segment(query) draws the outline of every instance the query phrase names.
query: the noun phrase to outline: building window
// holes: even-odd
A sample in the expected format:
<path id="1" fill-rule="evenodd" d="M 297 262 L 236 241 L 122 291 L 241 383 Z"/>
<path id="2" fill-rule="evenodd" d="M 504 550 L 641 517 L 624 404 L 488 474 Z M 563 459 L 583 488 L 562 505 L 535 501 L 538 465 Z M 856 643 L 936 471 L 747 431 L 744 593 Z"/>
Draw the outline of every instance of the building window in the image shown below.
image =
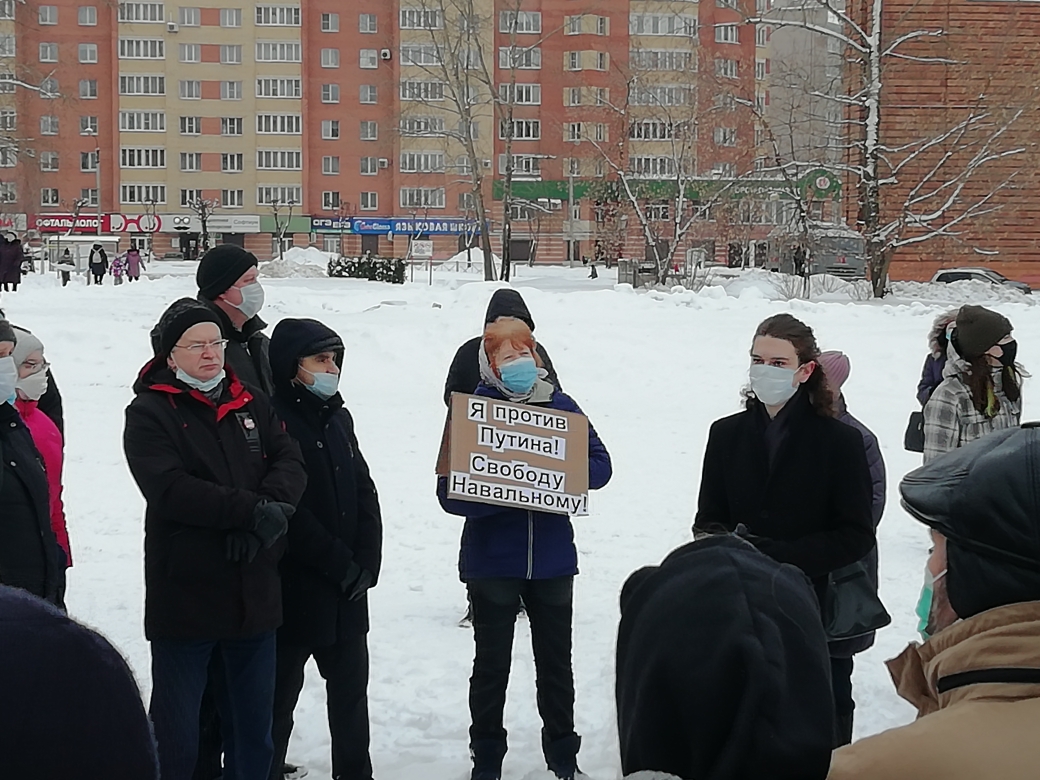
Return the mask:
<path id="1" fill-rule="evenodd" d="M 340 49 L 328 48 L 326 49 L 321 49 L 321 68 L 340 68 Z"/>
<path id="2" fill-rule="evenodd" d="M 715 72 L 716 76 L 722 78 L 737 79 L 739 70 L 737 61 L 728 59 L 715 59 Z"/>
<path id="3" fill-rule="evenodd" d="M 255 45 L 255 62 L 275 62 L 298 63 L 302 61 L 302 46 L 300 42 L 258 41 Z"/>
<path id="4" fill-rule="evenodd" d="M 18 162 L 18 151 L 15 147 L 9 146 L 2 146 L 0 149 L 0 168 L 8 168 L 15 167 Z"/>
<path id="5" fill-rule="evenodd" d="M 629 158 L 629 170 L 635 176 L 655 178 L 671 177 L 676 175 L 676 164 L 674 158 L 663 156 L 634 156 Z"/>
<path id="6" fill-rule="evenodd" d="M 322 13 L 320 23 L 322 32 L 339 32 L 339 13 Z"/>
<path id="7" fill-rule="evenodd" d="M 181 80 L 179 83 L 179 95 L 180 99 L 201 99 L 201 81 L 195 80 Z"/>
<path id="8" fill-rule="evenodd" d="M 374 121 L 362 121 L 360 129 L 360 139 L 364 141 L 373 141 L 378 139 L 378 123 Z"/>
<path id="9" fill-rule="evenodd" d="M 336 191 L 324 191 L 322 194 L 322 209 L 326 211 L 332 211 L 338 209 L 340 205 L 340 193 Z"/>
<path id="10" fill-rule="evenodd" d="M 737 0 L 715 0 L 716 7 L 720 8 L 724 8 L 737 9 Z"/>
<path id="11" fill-rule="evenodd" d="M 221 190 L 221 206 L 225 208 L 240 208 L 244 206 L 244 190 Z"/>
<path id="12" fill-rule="evenodd" d="M 83 172 L 93 172 L 97 170 L 98 164 L 98 157 L 97 152 L 93 151 L 80 153 L 80 170 Z"/>
<path id="13" fill-rule="evenodd" d="M 257 205 L 278 205 L 298 204 L 302 203 L 300 187 L 292 186 L 262 185 L 257 188 Z"/>
<path id="14" fill-rule="evenodd" d="M 58 43 L 39 43 L 39 61 L 42 63 L 54 63 L 58 62 Z M 15 56 L 15 40 L 13 35 L 0 36 L 0 57 L 11 57 Z"/>
<path id="15" fill-rule="evenodd" d="M 499 33 L 540 33 L 542 29 L 541 12 L 513 11 L 502 11 L 499 16 Z"/>
<path id="16" fill-rule="evenodd" d="M 0 0 L 0 20 L 15 20 L 15 0 Z"/>
<path id="17" fill-rule="evenodd" d="M 582 139 L 582 123 L 566 123 L 564 126 L 564 141 L 571 143 L 579 143 Z"/>
<path id="18" fill-rule="evenodd" d="M 378 172 L 378 161 L 376 157 L 360 157 L 360 171 L 361 175 L 376 175 Z"/>
<path id="19" fill-rule="evenodd" d="M 94 6 L 82 6 L 78 8 L 78 22 L 79 26 L 97 26 L 97 8 Z"/>
<path id="20" fill-rule="evenodd" d="M 257 170 L 302 170 L 302 152 L 298 150 L 257 150 Z"/>
<path id="21" fill-rule="evenodd" d="M 222 64 L 242 64 L 242 45 L 221 45 L 220 54 Z"/>
<path id="22" fill-rule="evenodd" d="M 739 43 L 739 33 L 737 24 L 719 24 L 715 26 L 715 41 L 718 43 Z"/>
<path id="23" fill-rule="evenodd" d="M 202 157 L 201 153 L 195 152 L 180 152 L 180 170 L 183 172 L 197 172 L 202 170 Z"/>
<path id="24" fill-rule="evenodd" d="M 2 182 L 0 185 L 0 202 L 5 203 L 17 203 L 17 188 L 15 183 L 11 182 Z"/>
<path id="25" fill-rule="evenodd" d="M 165 95 L 165 77 L 160 75 L 151 76 L 121 75 L 119 79 L 120 95 L 129 96 L 160 96 Z"/>
<path id="26" fill-rule="evenodd" d="M 120 38 L 118 44 L 118 53 L 119 59 L 152 59 L 156 60 L 165 59 L 165 41 L 161 39 L 148 39 Z"/>
<path id="27" fill-rule="evenodd" d="M 541 174 L 540 166 L 541 164 L 541 157 L 534 155 L 512 155 L 511 164 L 513 175 L 521 177 L 532 178 L 540 178 Z M 500 175 L 505 175 L 508 161 L 506 154 L 500 154 L 498 157 L 498 167 Z"/>
<path id="28" fill-rule="evenodd" d="M 56 206 L 60 205 L 59 192 L 58 188 L 43 188 L 41 191 L 41 206 Z"/>
<path id="29" fill-rule="evenodd" d="M 97 44 L 89 43 L 82 43 L 78 45 L 78 61 L 82 64 L 96 64 L 98 61 L 98 51 Z"/>
<path id="30" fill-rule="evenodd" d="M 765 80 L 767 75 L 767 60 L 756 60 L 755 67 L 755 74 L 756 80 Z"/>
<path id="31" fill-rule="evenodd" d="M 537 47 L 526 48 L 508 47 L 499 47 L 499 69 L 541 69 L 541 49 Z"/>
<path id="32" fill-rule="evenodd" d="M 242 27 L 242 10 L 237 8 L 222 8 L 220 11 L 220 26 L 224 28 L 238 28 Z"/>
<path id="33" fill-rule="evenodd" d="M 163 3 L 150 3 L 120 2 L 118 6 L 118 22 L 125 22 L 161 23 L 165 22 L 164 7 Z"/>
<path id="34" fill-rule="evenodd" d="M 54 99 L 60 96 L 60 88 L 57 78 L 49 77 L 42 80 L 40 86 L 40 97 L 46 99 Z M 88 82 L 94 84 L 94 94 L 87 97 L 97 98 L 97 94 L 96 81 Z M 80 85 L 82 91 L 83 81 Z"/>
<path id="35" fill-rule="evenodd" d="M 57 6 L 45 5 L 40 5 L 38 14 L 39 24 L 42 25 L 52 26 L 58 24 L 58 10 Z"/>
<path id="36" fill-rule="evenodd" d="M 40 170 L 44 172 L 54 172 L 59 170 L 59 156 L 58 152 L 52 151 L 40 152 L 39 163 L 40 161 Z"/>
<path id="37" fill-rule="evenodd" d="M 378 67 L 379 53 L 377 49 L 361 49 L 359 53 L 359 67 L 363 69 L 374 69 Z"/>
<path id="38" fill-rule="evenodd" d="M 268 26 L 299 27 L 301 22 L 301 9 L 299 5 L 289 6 L 269 6 L 257 5 L 255 11 L 255 22 L 257 26 Z"/>
<path id="39" fill-rule="evenodd" d="M 243 172 L 244 168 L 244 153 L 221 153 L 221 172 Z"/>
<path id="40" fill-rule="evenodd" d="M 179 121 L 180 125 L 180 135 L 201 135 L 201 117 L 193 116 L 181 116 Z"/>
<path id="41" fill-rule="evenodd" d="M 400 119 L 399 131 L 402 136 L 431 136 L 435 137 L 444 135 L 445 131 L 445 122 L 443 117 L 427 116 L 413 116 Z"/>
<path id="42" fill-rule="evenodd" d="M 181 43 L 179 46 L 179 60 L 183 63 L 197 63 L 201 61 L 201 46 L 198 44 L 189 44 Z"/>
<path id="43" fill-rule="evenodd" d="M 373 14 L 360 14 L 359 19 L 359 29 L 360 33 L 371 34 L 377 32 L 377 16 Z"/>
<path id="44" fill-rule="evenodd" d="M 40 131 L 41 135 L 59 135 L 59 117 L 51 115 L 44 115 L 40 117 Z M 4 111 L 2 117 L 0 117 L 0 122 L 5 130 L 14 130 L 14 121 L 15 115 L 13 111 Z"/>
<path id="45" fill-rule="evenodd" d="M 400 156 L 400 173 L 436 173 L 443 172 L 445 168 L 444 152 L 430 151 L 418 151 L 416 152 L 402 152 Z"/>
<path id="46" fill-rule="evenodd" d="M 401 8 L 399 18 L 400 28 L 410 30 L 436 30 L 443 28 L 443 16 L 440 10 L 424 8 Z"/>
<path id="47" fill-rule="evenodd" d="M 474 210 L 475 206 L 474 197 L 472 192 L 462 192 L 458 194 L 458 211 L 469 212 Z"/>
<path id="48" fill-rule="evenodd" d="M 499 87 L 499 96 L 501 101 L 507 104 L 511 103 L 515 105 L 541 105 L 541 84 L 501 84 Z"/>
<path id="49" fill-rule="evenodd" d="M 258 78 L 256 82 L 256 98 L 277 98 L 300 99 L 302 90 L 301 79 L 297 78 Z"/>
<path id="50" fill-rule="evenodd" d="M 629 19 L 630 35 L 651 35 L 689 37 L 697 37 L 697 17 L 690 15 L 664 14 L 645 14 L 631 13 Z"/>
<path id="51" fill-rule="evenodd" d="M 180 189 L 180 206 L 186 208 L 191 207 L 195 204 L 203 200 L 203 195 L 202 190 L 194 189 Z"/>
<path id="52" fill-rule="evenodd" d="M 404 81 L 400 83 L 400 99 L 403 101 L 410 101 L 414 100 L 427 102 L 436 101 L 443 101 L 445 96 L 444 83 L 437 81 Z"/>
<path id="53" fill-rule="evenodd" d="M 184 27 L 198 27 L 201 23 L 201 16 L 199 8 L 181 7 L 179 10 L 179 24 Z"/>
<path id="54" fill-rule="evenodd" d="M 441 187 L 402 187 L 400 191 L 400 206 L 405 209 L 418 208 L 445 208 L 445 189 Z"/>
<path id="55" fill-rule="evenodd" d="M 165 148 L 159 147 L 123 147 L 120 151 L 120 168 L 138 168 L 161 169 L 166 168 L 166 153 Z"/>
<path id="56" fill-rule="evenodd" d="M 323 84 L 321 87 L 321 103 L 334 104 L 340 102 L 340 88 L 338 84 Z"/>
<path id="57" fill-rule="evenodd" d="M 717 146 L 730 147 L 736 146 L 737 138 L 737 132 L 735 128 L 717 127 L 713 130 L 714 136 L 714 141 Z"/>
<path id="58" fill-rule="evenodd" d="M 596 69 L 600 71 L 605 71 L 609 69 L 609 54 L 605 52 L 596 52 Z"/>
<path id="59" fill-rule="evenodd" d="M 81 191 L 80 199 L 86 206 L 95 207 L 98 205 L 98 190 L 94 188 L 83 188 Z"/>
<path id="60" fill-rule="evenodd" d="M 98 131 L 98 118 L 95 116 L 80 116 L 80 135 L 96 135 Z"/>
<path id="61" fill-rule="evenodd" d="M 374 85 L 360 85 L 360 103 L 365 104 L 377 104 L 377 87 Z M 337 102 L 338 100 L 338 86 L 337 88 Z"/>
<path id="62" fill-rule="evenodd" d="M 322 139 L 329 140 L 335 140 L 340 138 L 340 124 L 339 120 L 322 120 L 321 127 Z"/>
<path id="63" fill-rule="evenodd" d="M 146 111 L 121 111 L 119 115 L 119 131 L 134 132 L 166 132 L 166 116 L 164 112 Z M 181 117 L 181 126 L 183 131 L 185 117 Z M 199 118 L 192 118 L 197 122 Z"/>
<path id="64" fill-rule="evenodd" d="M 14 132 L 17 128 L 17 111 L 13 109 L 0 109 L 0 131 Z M 44 119 L 52 119 L 57 123 L 57 117 L 41 117 L 41 134 L 57 134 L 57 130 L 53 133 L 48 133 L 44 131 L 45 124 Z"/>
<path id="65" fill-rule="evenodd" d="M 360 210 L 373 211 L 378 209 L 378 192 L 360 192 Z"/>
<path id="66" fill-rule="evenodd" d="M 243 136 L 243 119 L 239 117 L 223 117 L 221 120 L 221 136 Z"/>
<path id="67" fill-rule="evenodd" d="M 758 25 L 756 28 L 756 45 L 760 47 L 764 47 L 768 45 L 769 37 L 769 27 L 764 25 Z M 828 48 L 829 50 L 832 39 L 828 36 Z M 833 39 L 835 44 L 839 44 L 838 39 Z"/>
<path id="68" fill-rule="evenodd" d="M 221 100 L 241 100 L 243 97 L 243 83 L 240 81 L 221 81 Z"/>
<path id="69" fill-rule="evenodd" d="M 258 114 L 256 118 L 256 133 L 261 134 L 294 135 L 300 135 L 302 131 L 302 116 L 298 114 Z"/>
<path id="70" fill-rule="evenodd" d="M 340 158 L 337 156 L 323 156 L 322 161 L 322 173 L 325 175 L 338 175 L 340 172 Z"/>
<path id="71" fill-rule="evenodd" d="M 541 124 L 540 120 L 513 120 L 510 133 L 510 123 L 507 121 L 500 122 L 499 129 L 499 138 L 504 140 L 511 138 L 514 140 L 540 140 L 541 136 Z"/>

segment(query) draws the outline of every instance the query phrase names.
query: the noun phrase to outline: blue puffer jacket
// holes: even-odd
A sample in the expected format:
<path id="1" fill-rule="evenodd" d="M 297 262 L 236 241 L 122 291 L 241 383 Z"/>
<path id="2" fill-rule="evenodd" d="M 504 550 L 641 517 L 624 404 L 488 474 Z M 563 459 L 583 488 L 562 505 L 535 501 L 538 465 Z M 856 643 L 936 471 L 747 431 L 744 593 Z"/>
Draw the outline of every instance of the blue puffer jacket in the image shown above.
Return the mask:
<path id="1" fill-rule="evenodd" d="M 512 508 L 447 498 L 447 479 L 441 476 L 438 480 L 437 492 L 442 508 L 447 512 L 465 517 L 459 563 L 460 579 L 464 581 L 486 578 L 546 579 L 577 574 L 577 554 L 570 519 L 564 515 Z M 611 457 L 590 423 L 589 428 L 589 489 L 598 489 L 607 484 L 612 475 Z M 561 391 L 554 389 L 549 403 L 535 405 L 578 414 L 584 414 L 574 400 Z M 474 394 L 505 400 L 498 391 L 481 383 Z"/>

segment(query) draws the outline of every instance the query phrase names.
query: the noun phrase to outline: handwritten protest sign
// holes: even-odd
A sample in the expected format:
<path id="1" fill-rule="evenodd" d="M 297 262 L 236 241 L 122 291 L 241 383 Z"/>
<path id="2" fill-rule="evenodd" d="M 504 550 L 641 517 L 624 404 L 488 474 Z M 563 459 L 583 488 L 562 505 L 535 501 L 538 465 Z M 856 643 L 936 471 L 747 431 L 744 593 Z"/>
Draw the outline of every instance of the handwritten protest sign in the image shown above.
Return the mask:
<path id="1" fill-rule="evenodd" d="M 448 478 L 448 497 L 566 515 L 588 515 L 588 420 L 582 415 L 477 396 L 454 393 L 437 468 L 437 474 Z"/>

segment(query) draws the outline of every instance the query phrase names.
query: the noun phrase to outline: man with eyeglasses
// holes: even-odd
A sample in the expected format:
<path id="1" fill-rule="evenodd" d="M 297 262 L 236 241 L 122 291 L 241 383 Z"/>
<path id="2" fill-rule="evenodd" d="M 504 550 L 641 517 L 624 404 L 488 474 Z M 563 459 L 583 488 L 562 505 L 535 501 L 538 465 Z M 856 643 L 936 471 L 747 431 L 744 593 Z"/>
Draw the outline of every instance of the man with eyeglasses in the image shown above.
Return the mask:
<path id="1" fill-rule="evenodd" d="M 187 298 L 176 301 L 163 315 L 157 327 L 157 355 L 142 370 L 134 388 L 136 397 L 127 409 L 124 446 L 130 470 L 146 500 L 145 531 L 145 634 L 151 644 L 153 689 L 150 706 L 164 780 L 190 780 L 195 769 L 199 743 L 199 713 L 211 658 L 219 651 L 224 671 L 216 695 L 223 722 L 235 725 L 223 733 L 224 780 L 247 780 L 267 777 L 273 756 L 271 733 L 275 666 L 275 630 L 282 623 L 281 589 L 278 568 L 289 520 L 304 490 L 306 477 L 299 449 L 276 418 L 267 397 L 246 388 L 225 360 L 226 341 L 218 317 L 209 307 Z"/>

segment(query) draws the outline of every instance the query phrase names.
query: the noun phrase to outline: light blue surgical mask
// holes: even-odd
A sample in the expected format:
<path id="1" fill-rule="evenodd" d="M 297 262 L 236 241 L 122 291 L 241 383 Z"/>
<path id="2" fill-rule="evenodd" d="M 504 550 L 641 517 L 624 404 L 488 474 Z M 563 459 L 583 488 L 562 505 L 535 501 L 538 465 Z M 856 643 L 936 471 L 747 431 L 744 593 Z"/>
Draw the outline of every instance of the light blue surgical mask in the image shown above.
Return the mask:
<path id="1" fill-rule="evenodd" d="M 526 393 L 532 389 L 539 375 L 537 365 L 532 357 L 521 357 L 499 367 L 499 372 L 502 383 L 509 391 L 516 393 Z"/>
<path id="2" fill-rule="evenodd" d="M 2 403 L 14 403 L 16 399 L 16 385 L 18 381 L 18 369 L 13 356 L 8 356 L 0 359 L 0 399 L 3 399 Z"/>
<path id="3" fill-rule="evenodd" d="M 934 597 L 934 585 L 947 574 L 947 568 L 937 575 L 932 575 L 930 570 L 926 566 L 924 583 L 915 611 L 919 619 L 918 632 L 926 643 L 931 637 L 930 626 L 931 614 Z"/>
<path id="4" fill-rule="evenodd" d="M 796 370 L 762 364 L 751 365 L 749 373 L 751 389 L 760 402 L 767 406 L 774 407 L 786 404 L 794 395 L 799 387 L 795 383 Z"/>
<path id="5" fill-rule="evenodd" d="M 181 369 L 177 367 L 176 374 L 177 379 L 192 388 L 198 390 L 203 393 L 208 393 L 214 390 L 225 378 L 225 371 L 222 369 L 216 376 L 209 380 L 205 381 L 197 379 L 189 375 Z"/>
<path id="6" fill-rule="evenodd" d="M 338 386 L 341 375 L 324 372 L 320 373 L 311 372 L 301 366 L 302 370 L 311 375 L 314 384 L 304 385 L 307 389 L 323 400 L 328 400 L 338 392 Z"/>

